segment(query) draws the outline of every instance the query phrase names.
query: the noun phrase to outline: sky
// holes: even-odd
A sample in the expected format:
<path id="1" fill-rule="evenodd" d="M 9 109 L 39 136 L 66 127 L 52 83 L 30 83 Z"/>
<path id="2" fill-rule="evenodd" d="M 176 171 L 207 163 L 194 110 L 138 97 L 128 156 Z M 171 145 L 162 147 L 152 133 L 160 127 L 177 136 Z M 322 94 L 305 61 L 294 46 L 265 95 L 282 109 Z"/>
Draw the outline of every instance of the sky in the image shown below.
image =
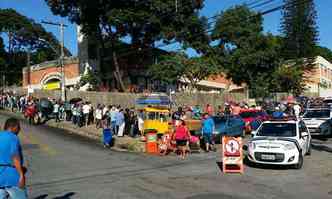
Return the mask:
<path id="1" fill-rule="evenodd" d="M 69 26 L 65 30 L 65 46 L 71 51 L 73 55 L 77 55 L 77 50 L 76 25 L 71 23 L 66 19 L 58 16 L 54 16 L 48 7 L 44 0 L 0 0 L 0 8 L 12 8 L 24 15 L 38 22 L 43 20 L 50 21 L 63 22 Z M 332 49 L 332 25 L 330 21 L 332 18 L 332 12 L 330 11 L 332 7 L 332 0 L 315 0 L 316 8 L 318 16 L 317 20 L 317 24 L 319 32 L 319 44 Z M 226 9 L 238 4 L 254 2 L 258 0 L 205 0 L 205 6 L 201 12 L 202 16 L 210 17 L 215 15 Z M 264 16 L 264 31 L 273 33 L 274 34 L 279 34 L 281 14 L 279 10 L 278 12 L 271 13 Z M 253 9 L 257 11 L 265 11 L 272 7 L 281 5 L 283 0 L 271 0 L 272 3 L 259 7 Z M 55 36 L 59 38 L 59 28 L 48 25 L 43 25 L 46 30 L 52 32 Z M 166 50 L 174 50 L 180 47 L 176 45 L 171 45 L 164 48 Z M 194 52 L 189 49 L 188 54 L 194 54 Z M 264 2 L 267 0 L 262 0 L 259 2 Z"/>

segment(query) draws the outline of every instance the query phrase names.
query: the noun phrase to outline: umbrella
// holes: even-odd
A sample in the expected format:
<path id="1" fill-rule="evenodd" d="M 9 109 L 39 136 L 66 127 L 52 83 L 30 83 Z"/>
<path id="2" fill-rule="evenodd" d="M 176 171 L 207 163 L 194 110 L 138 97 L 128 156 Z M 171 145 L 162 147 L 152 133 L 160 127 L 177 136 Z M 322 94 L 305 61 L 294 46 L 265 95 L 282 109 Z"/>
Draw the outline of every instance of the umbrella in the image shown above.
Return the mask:
<path id="1" fill-rule="evenodd" d="M 171 102 L 170 101 L 169 97 L 165 95 L 148 95 L 150 96 L 141 97 L 136 100 L 136 104 L 139 105 L 170 105 Z"/>
<path id="2" fill-rule="evenodd" d="M 69 102 L 70 104 L 74 104 L 81 101 L 83 100 L 80 98 L 72 98 Z"/>

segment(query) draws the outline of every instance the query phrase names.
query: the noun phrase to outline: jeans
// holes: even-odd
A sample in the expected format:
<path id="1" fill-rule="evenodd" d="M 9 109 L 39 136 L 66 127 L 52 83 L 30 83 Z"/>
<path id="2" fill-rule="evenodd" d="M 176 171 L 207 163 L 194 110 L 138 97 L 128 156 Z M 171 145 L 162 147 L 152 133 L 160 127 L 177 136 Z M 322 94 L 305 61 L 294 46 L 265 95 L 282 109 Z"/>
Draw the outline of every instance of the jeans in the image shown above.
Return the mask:
<path id="1" fill-rule="evenodd" d="M 0 199 L 7 199 L 9 195 L 9 199 L 26 199 L 28 198 L 27 193 L 25 189 L 21 189 L 17 187 L 7 187 L 9 188 L 5 188 L 1 189 L 0 187 Z"/>
<path id="2" fill-rule="evenodd" d="M 112 131 L 113 135 L 117 135 L 117 127 L 116 129 L 117 125 L 116 127 L 116 121 L 111 121 L 111 133 Z"/>

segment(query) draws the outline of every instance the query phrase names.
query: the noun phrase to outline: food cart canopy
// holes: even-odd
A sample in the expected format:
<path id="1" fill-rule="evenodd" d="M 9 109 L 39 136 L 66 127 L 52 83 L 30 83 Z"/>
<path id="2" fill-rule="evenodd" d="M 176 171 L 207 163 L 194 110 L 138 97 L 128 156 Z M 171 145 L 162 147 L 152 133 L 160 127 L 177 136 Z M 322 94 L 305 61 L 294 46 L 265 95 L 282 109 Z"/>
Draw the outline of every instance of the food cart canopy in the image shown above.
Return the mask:
<path id="1" fill-rule="evenodd" d="M 136 100 L 136 104 L 139 105 L 170 105 L 171 102 L 170 101 L 169 97 L 165 95 L 148 95 L 150 96 L 141 97 Z"/>

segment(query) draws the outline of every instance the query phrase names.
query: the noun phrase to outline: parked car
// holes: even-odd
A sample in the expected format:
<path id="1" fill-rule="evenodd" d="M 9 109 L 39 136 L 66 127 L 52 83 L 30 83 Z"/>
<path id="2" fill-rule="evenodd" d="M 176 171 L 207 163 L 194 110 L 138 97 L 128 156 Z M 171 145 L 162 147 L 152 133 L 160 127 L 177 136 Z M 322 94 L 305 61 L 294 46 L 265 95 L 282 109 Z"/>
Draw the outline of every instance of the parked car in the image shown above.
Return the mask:
<path id="1" fill-rule="evenodd" d="M 271 120 L 263 122 L 261 126 L 257 129 L 259 130 L 253 132 L 253 137 L 249 140 L 248 145 L 248 157 L 249 161 L 259 164 L 284 165 L 291 165 L 297 169 L 301 169 L 303 165 L 305 155 L 311 155 L 311 135 L 308 129 L 305 124 L 302 120 L 291 119 L 289 120 L 279 119 L 277 120 Z"/>
<path id="2" fill-rule="evenodd" d="M 254 109 L 245 109 L 240 112 L 240 117 L 244 120 L 245 124 L 245 132 L 248 133 L 250 133 L 254 128 L 254 130 L 258 128 L 261 122 L 267 120 L 269 117 L 267 113 L 266 112 Z"/>
<path id="3" fill-rule="evenodd" d="M 331 108 L 327 107 L 325 107 L 319 108 L 318 107 L 314 108 L 308 109 L 302 118 L 309 130 L 312 135 L 331 136 L 332 134 L 332 113 Z"/>
<path id="4" fill-rule="evenodd" d="M 327 104 L 332 105 L 332 97 L 328 97 L 324 98 L 323 102 Z"/>
<path id="5" fill-rule="evenodd" d="M 226 118 L 226 117 L 215 116 L 213 118 L 215 125 L 214 138 L 217 144 L 218 143 L 221 141 L 221 137 L 226 135 L 229 136 L 233 136 L 235 137 L 244 135 L 244 132 L 245 124 L 241 117 L 237 116 L 233 116 L 228 119 L 228 122 Z"/>

